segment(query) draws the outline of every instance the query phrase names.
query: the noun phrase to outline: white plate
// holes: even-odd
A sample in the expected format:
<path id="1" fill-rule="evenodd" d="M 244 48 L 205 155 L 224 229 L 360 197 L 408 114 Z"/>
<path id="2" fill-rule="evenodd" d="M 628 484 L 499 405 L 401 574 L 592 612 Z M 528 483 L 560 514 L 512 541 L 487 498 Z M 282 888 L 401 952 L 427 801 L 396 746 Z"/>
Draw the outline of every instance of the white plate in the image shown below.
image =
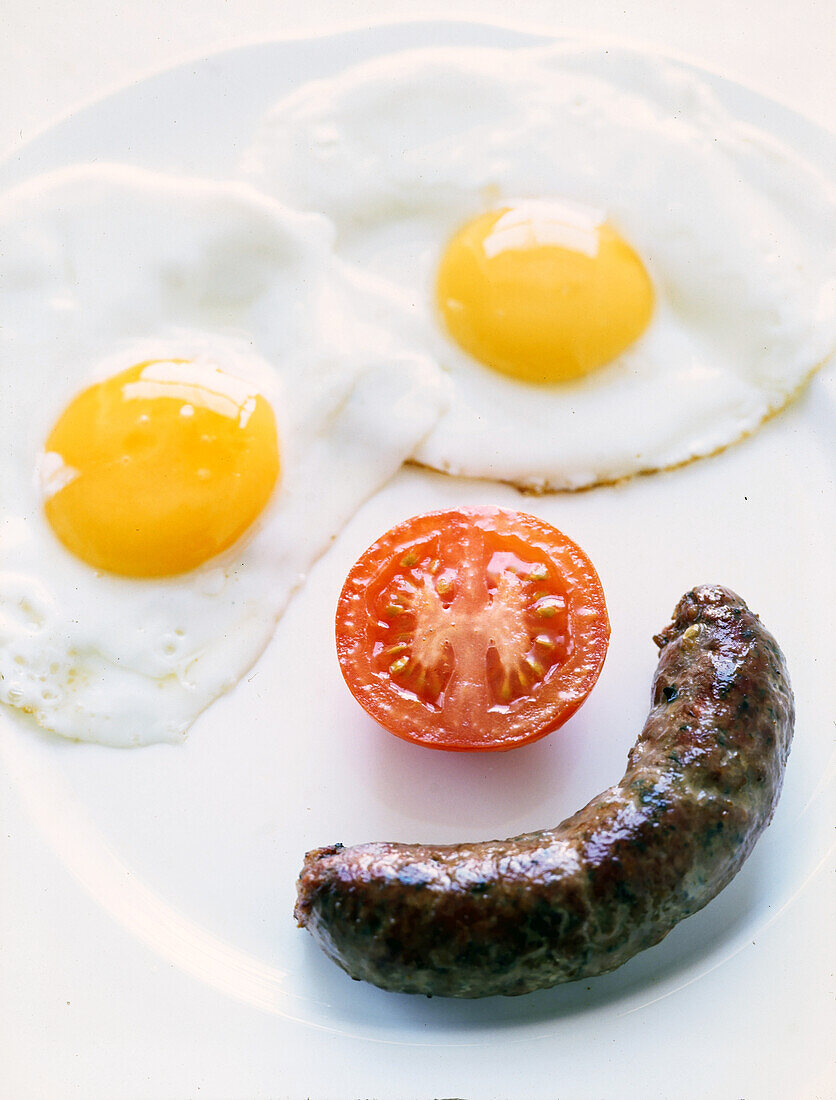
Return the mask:
<path id="1" fill-rule="evenodd" d="M 58 741 L 6 712 L 0 718 L 2 880 L 0 884 L 0 1036 L 0 1093 L 10 1096 L 171 1097 L 486 1097 L 824 1096 L 830 1092 L 833 946 L 823 914 L 832 904 L 829 811 L 832 807 L 833 517 L 836 512 L 832 443 L 835 390 L 832 374 L 818 376 L 802 399 L 749 440 L 715 458 L 616 488 L 531 500 L 505 488 L 407 470 L 362 509 L 315 568 L 250 677 L 198 720 L 185 747 L 119 751 Z M 775 633 L 787 655 L 799 706 L 796 740 L 776 818 L 739 876 L 707 909 L 677 927 L 664 942 L 609 976 L 516 999 L 456 1002 L 391 995 L 349 981 L 291 920 L 295 878 L 306 848 L 342 839 L 460 840 L 511 834 L 557 821 L 621 775 L 627 751 L 643 721 L 656 652 L 651 640 L 684 589 L 706 580 L 738 589 Z M 614 630 L 608 660 L 597 689 L 581 712 L 557 735 L 508 755 L 450 756 L 408 746 L 379 731 L 350 700 L 333 654 L 332 610 L 347 568 L 378 534 L 406 515 L 465 502 L 526 507 L 556 524 L 587 548 L 604 581 Z M 376 28 L 318 39 L 247 47 L 158 75 L 79 112 L 17 151 L 0 169 L 2 185 L 72 161 L 119 160 L 161 169 L 228 176 L 261 111 L 294 84 L 384 51 L 429 44 L 525 45 L 542 39 L 479 25 L 424 24 Z M 729 106 L 830 168 L 836 155 L 832 138 L 792 112 L 717 76 L 705 75 Z"/>

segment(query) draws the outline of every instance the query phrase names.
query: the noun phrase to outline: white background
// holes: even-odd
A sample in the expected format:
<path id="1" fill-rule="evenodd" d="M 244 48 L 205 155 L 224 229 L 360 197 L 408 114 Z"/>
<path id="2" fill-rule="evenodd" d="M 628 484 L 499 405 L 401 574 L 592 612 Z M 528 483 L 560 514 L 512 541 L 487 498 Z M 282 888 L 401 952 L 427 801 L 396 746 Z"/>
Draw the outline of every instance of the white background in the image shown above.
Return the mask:
<path id="1" fill-rule="evenodd" d="M 17 1098 L 58 1095 L 42 1067 L 59 1032 L 65 1095 L 117 1097 L 119 1080 L 130 1081 L 130 1094 L 149 1097 L 349 1096 L 414 1097 L 630 1096 L 665 1097 L 828 1098 L 836 1095 L 832 1065 L 825 1054 L 826 1014 L 833 1018 L 833 976 L 827 960 L 804 948 L 828 940 L 821 928 L 832 925 L 833 883 L 822 874 L 758 938 L 756 957 L 773 960 L 781 951 L 782 966 L 753 967 L 751 953 L 727 960 L 713 1003 L 703 994 L 705 1036 L 650 1001 L 620 1018 L 579 1052 L 589 1076 L 567 1063 L 541 1066 L 542 1046 L 510 1040 L 493 1050 L 407 1048 L 394 1059 L 392 1048 L 300 1027 L 278 1031 L 272 1018 L 239 1009 L 220 1022 L 198 984 L 163 961 L 149 967 L 144 953 L 130 953 L 106 914 L 67 891 L 68 927 L 86 925 L 90 938 L 101 945 L 101 969 L 120 968 L 136 997 L 113 999 L 111 1024 L 98 1036 L 89 1021 L 109 1010 L 101 988 L 86 999 L 75 956 L 64 967 L 48 959 L 31 974 L 32 995 L 20 1004 L 19 1029 L 7 1026 L 16 1009 L 6 1003 L 0 1042 L 0 1093 Z M 315 34 L 399 19 L 444 18 L 504 22 L 532 31 L 596 33 L 664 48 L 742 81 L 831 127 L 836 89 L 836 7 L 831 0 L 763 0 L 751 3 L 705 0 L 631 3 L 627 0 L 555 0 L 412 3 L 249 0 L 149 0 L 129 6 L 100 0 L 5 1 L 0 14 L 0 155 L 79 105 L 178 62 L 256 40 Z M 59 864 L 44 866 L 41 846 L 30 836 L 19 835 L 0 873 L 0 914 L 11 883 L 25 901 L 62 911 L 63 900 L 44 900 L 62 879 Z M 737 1043 L 749 1058 L 760 1042 L 774 1078 L 771 1087 L 756 1066 L 734 1064 Z M 805 989 L 810 1012 L 782 1010 L 782 999 Z M 0 944 L 11 973 L 19 979 L 33 960 L 8 959 L 9 944 Z M 724 1069 L 713 1075 L 705 1063 L 713 1056 Z M 652 1072 L 655 1061 L 680 1071 Z M 696 1050 L 701 1065 L 688 1066 Z"/>

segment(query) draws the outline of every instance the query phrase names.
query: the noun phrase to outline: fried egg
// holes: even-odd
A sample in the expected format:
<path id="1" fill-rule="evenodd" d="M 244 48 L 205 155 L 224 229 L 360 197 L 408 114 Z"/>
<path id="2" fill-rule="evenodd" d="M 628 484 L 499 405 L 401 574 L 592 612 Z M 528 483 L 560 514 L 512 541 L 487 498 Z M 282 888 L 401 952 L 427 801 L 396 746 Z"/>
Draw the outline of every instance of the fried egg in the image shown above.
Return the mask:
<path id="1" fill-rule="evenodd" d="M 571 44 L 531 50 L 429 50 L 389 56 L 303 86 L 278 103 L 262 122 L 240 166 L 245 177 L 274 197 L 327 215 L 336 226 L 338 251 L 388 284 L 393 302 L 411 311 L 412 325 L 400 331 L 405 345 L 422 347 L 449 373 L 455 391 L 448 411 L 413 453 L 418 462 L 452 473 L 501 479 L 535 490 L 577 488 L 675 465 L 713 452 L 744 436 L 788 401 L 836 345 L 836 226 L 834 192 L 822 175 L 773 138 L 731 116 L 702 77 L 672 62 L 627 50 L 598 50 Z"/>
<path id="2" fill-rule="evenodd" d="M 362 501 L 388 479 L 435 421 L 445 392 L 434 364 L 398 348 L 375 322 L 375 294 L 332 256 L 330 225 L 321 217 L 293 213 L 243 185 L 166 177 L 116 166 L 66 169 L 18 187 L 0 198 L 0 323 L 3 528 L 0 567 L 0 700 L 31 715 L 42 727 L 69 738 L 125 746 L 179 740 L 205 706 L 240 680 L 269 641 L 282 610 L 308 568 Z"/>

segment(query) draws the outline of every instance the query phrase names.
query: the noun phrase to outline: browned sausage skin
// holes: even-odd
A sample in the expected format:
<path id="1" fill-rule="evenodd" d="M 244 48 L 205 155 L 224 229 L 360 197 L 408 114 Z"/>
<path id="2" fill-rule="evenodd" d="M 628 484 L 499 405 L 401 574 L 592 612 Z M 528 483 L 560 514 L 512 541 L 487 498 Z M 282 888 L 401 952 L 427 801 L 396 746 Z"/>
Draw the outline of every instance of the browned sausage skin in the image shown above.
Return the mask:
<path id="1" fill-rule="evenodd" d="M 672 622 L 655 639 L 662 652 L 653 683 L 651 712 L 629 756 L 625 777 L 557 827 L 501 841 L 437 846 L 373 843 L 347 848 L 337 845 L 308 852 L 298 883 L 297 920 L 313 934 L 325 952 L 353 977 L 395 991 L 462 997 L 513 995 L 607 972 L 658 941 L 679 921 L 703 907 L 734 877 L 772 817 L 779 795 L 793 731 L 794 707 L 785 662 L 773 638 L 739 597 L 720 586 L 700 586 L 680 599 Z"/>

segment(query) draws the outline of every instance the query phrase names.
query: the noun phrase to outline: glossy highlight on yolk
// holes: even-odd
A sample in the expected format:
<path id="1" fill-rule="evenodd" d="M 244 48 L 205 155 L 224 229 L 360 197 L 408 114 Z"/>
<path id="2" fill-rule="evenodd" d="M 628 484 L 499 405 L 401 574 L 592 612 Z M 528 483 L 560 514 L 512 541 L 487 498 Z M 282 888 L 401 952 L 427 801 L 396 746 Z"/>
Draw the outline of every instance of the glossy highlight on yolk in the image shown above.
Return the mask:
<path id="1" fill-rule="evenodd" d="M 481 363 L 517 379 L 537 383 L 557 383 L 577 378 L 613 360 L 643 333 L 653 311 L 653 287 L 641 259 L 597 211 L 569 203 L 532 200 L 483 214 L 465 225 L 451 240 L 442 257 L 437 278 L 437 301 L 445 325 L 458 344 Z"/>
<path id="2" fill-rule="evenodd" d="M 166 360 L 141 363 L 86 389 L 69 404 L 48 436 L 42 467 L 45 513 L 58 538 L 73 554 L 95 568 L 131 577 L 160 577 L 190 571 L 234 544 L 260 514 L 272 492 L 280 470 L 275 419 L 270 403 L 249 384 L 203 361 Z"/>

